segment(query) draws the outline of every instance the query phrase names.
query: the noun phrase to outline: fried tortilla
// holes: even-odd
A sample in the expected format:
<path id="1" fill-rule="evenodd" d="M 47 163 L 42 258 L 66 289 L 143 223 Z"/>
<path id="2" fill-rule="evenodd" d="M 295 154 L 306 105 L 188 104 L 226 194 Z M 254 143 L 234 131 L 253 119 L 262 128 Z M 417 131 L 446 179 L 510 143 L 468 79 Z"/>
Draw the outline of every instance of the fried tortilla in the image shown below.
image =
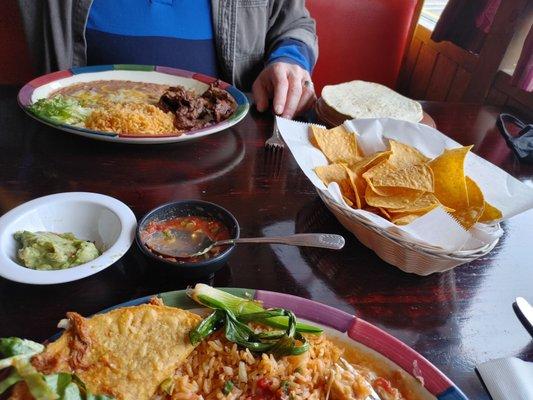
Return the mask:
<path id="1" fill-rule="evenodd" d="M 92 393 L 108 395 L 118 400 L 149 400 L 156 391 L 161 382 L 170 377 L 195 348 L 190 343 L 188 335 L 190 330 L 199 324 L 201 317 L 184 310 L 166 306 L 158 299 L 150 303 L 132 307 L 121 308 L 89 318 L 85 318 L 76 313 L 66 313 L 70 326 L 58 340 L 48 345 L 43 353 L 34 356 L 31 361 L 35 368 L 45 374 L 61 372 L 76 373 Z M 12 399 L 27 399 L 19 386 L 13 393 Z"/>

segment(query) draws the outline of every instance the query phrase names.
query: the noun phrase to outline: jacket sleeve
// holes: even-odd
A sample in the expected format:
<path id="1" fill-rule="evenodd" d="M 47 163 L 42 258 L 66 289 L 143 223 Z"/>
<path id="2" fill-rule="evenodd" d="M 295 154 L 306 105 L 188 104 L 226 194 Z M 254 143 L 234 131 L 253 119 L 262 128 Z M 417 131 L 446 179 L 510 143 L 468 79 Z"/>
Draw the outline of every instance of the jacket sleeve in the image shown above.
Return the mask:
<path id="1" fill-rule="evenodd" d="M 266 40 L 266 59 L 284 40 L 291 39 L 302 42 L 308 48 L 312 58 L 312 67 L 315 64 L 318 56 L 318 46 L 315 23 L 305 6 L 305 0 L 270 0 L 270 16 L 268 30 Z"/>
<path id="2" fill-rule="evenodd" d="M 18 4 L 22 21 L 25 37 L 32 61 L 36 69 L 39 74 L 50 72 L 51 68 L 48 61 L 45 57 L 44 24 L 44 15 L 45 1 L 18 0 Z"/>
<path id="3" fill-rule="evenodd" d="M 75 66 L 85 65 L 86 60 L 84 31 L 88 13 L 92 0 L 18 0 L 25 34 L 32 59 L 39 73 L 47 73 L 52 71 L 65 69 Z"/>

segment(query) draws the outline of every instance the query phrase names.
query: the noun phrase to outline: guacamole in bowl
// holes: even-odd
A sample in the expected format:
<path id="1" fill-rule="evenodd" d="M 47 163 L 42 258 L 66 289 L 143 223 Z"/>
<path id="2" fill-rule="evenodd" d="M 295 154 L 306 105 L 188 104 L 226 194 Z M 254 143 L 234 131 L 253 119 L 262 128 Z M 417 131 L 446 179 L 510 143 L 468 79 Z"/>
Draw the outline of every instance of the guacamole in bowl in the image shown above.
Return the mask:
<path id="1" fill-rule="evenodd" d="M 50 232 L 41 232 L 19 231 L 14 234 L 14 238 L 20 243 L 20 247 L 17 253 L 19 261 L 25 266 L 32 269 L 45 270 L 53 270 L 64 269 L 83 264 L 97 258 L 100 254 L 94 243 L 76 238 L 73 233 L 65 233 L 61 234 Z"/>

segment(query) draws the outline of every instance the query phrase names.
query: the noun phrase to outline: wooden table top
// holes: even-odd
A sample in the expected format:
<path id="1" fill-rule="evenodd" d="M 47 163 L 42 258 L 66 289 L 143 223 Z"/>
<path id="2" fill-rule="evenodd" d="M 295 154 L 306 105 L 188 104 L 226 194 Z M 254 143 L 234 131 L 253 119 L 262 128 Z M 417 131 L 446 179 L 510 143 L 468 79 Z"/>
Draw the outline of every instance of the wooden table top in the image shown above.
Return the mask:
<path id="1" fill-rule="evenodd" d="M 66 191 L 92 191 L 114 196 L 130 206 L 138 218 L 157 205 L 173 200 L 194 198 L 215 202 L 230 210 L 240 222 L 243 236 L 282 235 L 312 229 L 343 234 L 348 240 L 343 251 L 307 250 L 276 245 L 238 245 L 227 265 L 207 282 L 216 286 L 244 287 L 284 292 L 312 299 L 357 315 L 400 339 L 430 360 L 455 382 L 472 399 L 489 399 L 474 371 L 475 364 L 495 358 L 514 356 L 533 362 L 533 342 L 514 314 L 512 304 L 516 296 L 523 296 L 533 303 L 533 270 L 528 250 L 533 230 L 533 212 L 529 211 L 504 223 L 505 236 L 488 256 L 445 273 L 423 277 L 407 274 L 383 262 L 371 251 L 363 246 L 331 216 L 288 151 L 284 152 L 280 165 L 267 156 L 263 146 L 272 129 L 272 117 L 252 111 L 240 124 L 226 132 L 187 144 L 142 146 L 98 142 L 55 130 L 33 121 L 17 107 L 15 87 L 0 87 L 0 214 L 36 197 Z M 56 324 L 70 309 L 86 315 L 128 300 L 154 293 L 185 288 L 191 282 L 166 278 L 156 273 L 150 263 L 134 245 L 123 258 L 105 271 L 79 281 L 59 285 L 34 286 L 15 283 L 0 278 L 0 337 L 17 336 L 41 341 L 57 332 Z M 495 128 L 495 119 L 501 109 L 485 106 L 424 102 L 424 108 L 433 118 L 441 131 L 463 144 L 475 144 L 474 152 L 498 165 L 520 180 L 533 184 L 533 166 L 518 164 Z"/>

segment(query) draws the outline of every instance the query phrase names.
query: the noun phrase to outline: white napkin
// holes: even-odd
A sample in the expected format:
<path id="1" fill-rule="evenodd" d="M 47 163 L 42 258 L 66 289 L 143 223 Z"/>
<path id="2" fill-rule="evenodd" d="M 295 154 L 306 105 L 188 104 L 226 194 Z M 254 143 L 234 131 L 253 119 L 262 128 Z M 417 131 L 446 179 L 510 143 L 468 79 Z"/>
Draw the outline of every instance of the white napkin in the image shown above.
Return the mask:
<path id="1" fill-rule="evenodd" d="M 417 219 L 411 224 L 398 226 L 375 214 L 362 210 L 353 209 L 344 202 L 337 184 L 332 182 L 327 188 L 313 171 L 315 167 L 329 164 L 323 153 L 312 145 L 309 139 L 309 124 L 302 123 L 277 117 L 276 122 L 282 136 L 302 170 L 316 188 L 334 199 L 349 213 L 353 214 L 414 243 L 422 243 L 445 252 L 476 249 L 499 238 L 504 232 L 498 227 L 477 224 L 468 233 L 450 215 L 440 208 L 434 210 Z M 357 133 L 358 144 L 366 155 L 387 149 L 386 139 L 393 139 L 415 147 L 428 157 L 435 158 L 446 148 L 462 146 L 430 126 L 392 119 L 390 118 L 353 120 L 344 122 L 347 129 Z M 504 220 L 533 207 L 533 189 L 522 183 L 502 170 L 473 153 L 469 153 L 465 165 L 465 173 L 475 180 L 482 190 L 487 200 L 502 211 Z"/>
<path id="2" fill-rule="evenodd" d="M 493 400 L 533 400 L 533 363 L 523 361 L 514 357 L 510 357 L 487 361 L 477 366 L 478 371 Z"/>

